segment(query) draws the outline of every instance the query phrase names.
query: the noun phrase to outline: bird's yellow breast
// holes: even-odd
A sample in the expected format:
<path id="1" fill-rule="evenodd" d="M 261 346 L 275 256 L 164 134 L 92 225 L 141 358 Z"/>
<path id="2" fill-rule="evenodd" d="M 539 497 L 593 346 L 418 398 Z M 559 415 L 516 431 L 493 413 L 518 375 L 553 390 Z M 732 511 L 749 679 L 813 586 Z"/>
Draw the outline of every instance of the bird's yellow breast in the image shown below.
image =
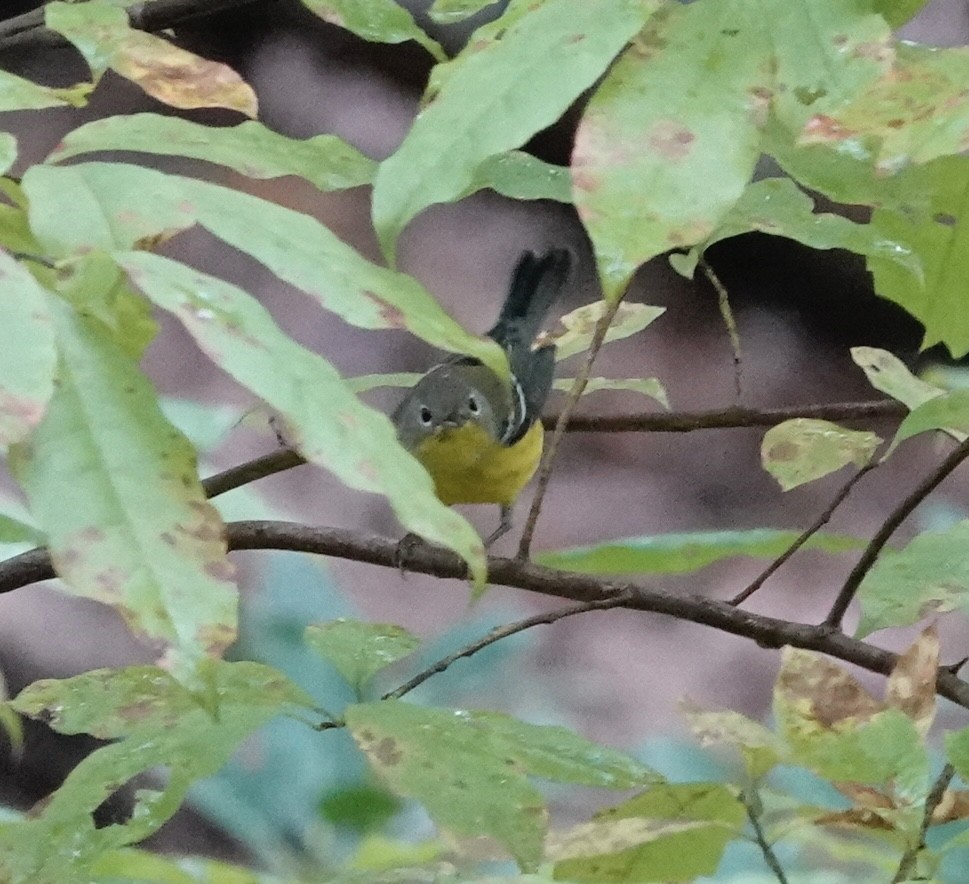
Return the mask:
<path id="1" fill-rule="evenodd" d="M 447 505 L 462 503 L 490 503 L 511 505 L 534 474 L 540 461 L 545 433 L 540 421 L 536 421 L 524 436 L 511 446 L 505 446 L 477 424 L 468 423 L 456 428 L 446 428 L 421 443 L 413 453 L 434 479 L 437 496 Z"/>

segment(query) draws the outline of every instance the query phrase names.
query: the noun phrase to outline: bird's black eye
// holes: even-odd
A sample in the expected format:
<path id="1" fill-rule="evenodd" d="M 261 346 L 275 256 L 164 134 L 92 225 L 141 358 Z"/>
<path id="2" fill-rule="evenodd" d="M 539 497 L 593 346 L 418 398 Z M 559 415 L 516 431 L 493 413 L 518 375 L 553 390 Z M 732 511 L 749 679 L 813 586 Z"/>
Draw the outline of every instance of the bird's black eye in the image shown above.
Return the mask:
<path id="1" fill-rule="evenodd" d="M 477 414 L 479 411 L 479 405 L 476 397 L 472 395 L 469 397 L 468 404 L 469 411 L 473 414 Z"/>
<path id="2" fill-rule="evenodd" d="M 427 406 L 421 406 L 419 414 L 420 420 L 422 424 L 426 425 L 430 425 L 432 421 L 432 413 Z"/>

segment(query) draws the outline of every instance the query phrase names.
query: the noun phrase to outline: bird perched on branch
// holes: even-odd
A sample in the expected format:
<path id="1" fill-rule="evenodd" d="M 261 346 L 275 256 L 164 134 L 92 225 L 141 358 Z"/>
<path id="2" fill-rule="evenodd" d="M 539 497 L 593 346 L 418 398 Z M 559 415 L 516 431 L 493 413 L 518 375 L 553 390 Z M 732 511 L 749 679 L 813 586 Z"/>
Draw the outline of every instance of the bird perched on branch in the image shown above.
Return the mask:
<path id="1" fill-rule="evenodd" d="M 526 251 L 520 258 L 512 276 L 510 288 L 495 325 L 487 334 L 507 353 L 511 376 L 505 381 L 475 357 L 456 355 L 429 370 L 398 405 L 392 416 L 400 442 L 422 463 L 434 480 L 437 495 L 444 504 L 473 503 L 500 504 L 501 523 L 485 542 L 486 548 L 512 528 L 512 504 L 537 470 L 545 438 L 540 414 L 551 389 L 555 365 L 553 344 L 534 348 L 536 334 L 567 279 L 572 258 L 567 250 L 552 250 L 541 256 Z"/>

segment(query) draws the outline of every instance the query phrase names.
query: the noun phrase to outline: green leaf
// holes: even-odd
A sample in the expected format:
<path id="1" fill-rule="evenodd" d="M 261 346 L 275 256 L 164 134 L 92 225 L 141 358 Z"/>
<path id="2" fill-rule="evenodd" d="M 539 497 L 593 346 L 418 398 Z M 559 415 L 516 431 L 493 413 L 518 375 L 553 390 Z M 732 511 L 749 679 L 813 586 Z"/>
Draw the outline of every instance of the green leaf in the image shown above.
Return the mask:
<path id="1" fill-rule="evenodd" d="M 609 306 L 603 301 L 597 301 L 574 310 L 562 317 L 559 322 L 563 329 L 544 334 L 540 339 L 540 343 L 554 343 L 556 347 L 556 360 L 561 361 L 587 350 L 591 343 L 597 325 Z M 665 312 L 666 308 L 636 303 L 623 303 L 619 307 L 605 337 L 605 343 L 626 338 L 644 329 Z"/>
<path id="2" fill-rule="evenodd" d="M 513 199 L 526 200 L 548 199 L 564 203 L 572 203 L 571 181 L 568 168 L 545 162 L 525 152 L 516 150 L 492 156 L 482 162 L 474 172 L 472 182 L 461 198 L 482 189 L 489 188 L 502 195 Z"/>
<path id="3" fill-rule="evenodd" d="M 87 96 L 93 87 L 91 83 L 84 83 L 68 88 L 55 88 L 43 86 L 0 69 L 0 111 L 35 110 L 51 107 L 66 106 L 82 107 L 86 104 Z"/>
<path id="4" fill-rule="evenodd" d="M 113 150 L 188 157 L 222 165 L 250 178 L 267 179 L 290 175 L 299 176 L 323 191 L 341 190 L 371 183 L 376 170 L 376 163 L 335 135 L 319 135 L 305 140 L 288 138 L 255 121 L 247 121 L 233 127 L 218 127 L 199 124 L 176 117 L 147 113 L 140 113 L 128 116 L 118 115 L 90 122 L 68 133 L 47 158 L 47 162 L 57 162 L 93 151 Z"/>
<path id="5" fill-rule="evenodd" d="M 244 193 L 200 181 L 118 163 L 91 163 L 66 167 L 33 166 L 24 176 L 24 186 L 29 198 L 31 226 L 46 248 L 58 254 L 103 250 L 130 249 L 161 235 L 169 235 L 198 223 L 230 245 L 254 257 L 283 280 L 306 293 L 351 324 L 368 329 L 398 328 L 407 330 L 438 348 L 475 356 L 504 376 L 508 366 L 502 349 L 490 339 L 469 334 L 412 277 L 370 263 L 313 218 Z"/>
<path id="6" fill-rule="evenodd" d="M 733 788 L 719 783 L 662 783 L 654 786 L 627 802 L 596 814 L 593 822 L 550 838 L 549 851 L 553 859 L 565 854 L 578 857 L 560 860 L 555 866 L 555 879 L 589 882 L 690 881 L 716 872 L 726 845 L 741 833 L 747 815 Z"/>
<path id="7" fill-rule="evenodd" d="M 829 660 L 813 652 L 788 647 L 783 650 L 782 669 L 774 690 L 774 710 L 779 732 L 788 746 L 791 761 L 803 765 L 830 781 L 889 786 L 902 807 L 915 808 L 924 800 L 929 786 L 928 755 L 916 726 L 905 713 L 875 701 L 853 677 Z"/>
<path id="8" fill-rule="evenodd" d="M 961 441 L 969 430 L 969 390 L 955 390 L 932 398 L 912 410 L 899 427 L 888 451 L 886 457 L 904 440 L 928 431 L 939 430 L 947 433 Z"/>
<path id="9" fill-rule="evenodd" d="M 799 536 L 799 532 L 767 529 L 756 529 L 743 531 L 719 531 L 676 533 L 631 538 L 563 550 L 538 552 L 534 556 L 535 561 L 545 566 L 583 573 L 610 574 L 647 573 L 674 574 L 696 571 L 722 559 L 743 556 L 761 558 L 775 558 L 787 549 Z M 843 552 L 862 547 L 865 543 L 856 537 L 819 532 L 813 535 L 804 545 L 803 549 L 816 549 L 831 553 Z"/>
<path id="10" fill-rule="evenodd" d="M 477 13 L 487 7 L 496 5 L 497 0 L 435 0 L 426 12 L 432 20 L 440 24 L 450 24 L 461 21 Z"/>
<path id="11" fill-rule="evenodd" d="M 769 178 L 754 182 L 747 186 L 739 200 L 725 216 L 713 234 L 685 255 L 670 255 L 670 262 L 679 273 L 691 278 L 701 255 L 716 242 L 752 231 L 789 238 L 816 249 L 846 249 L 863 256 L 881 258 L 899 263 L 915 275 L 921 275 L 921 264 L 917 257 L 904 247 L 885 238 L 871 224 L 857 224 L 839 215 L 814 212 L 814 201 L 800 190 L 794 182 L 786 178 Z"/>
<path id="12" fill-rule="evenodd" d="M 385 494 L 402 524 L 409 530 L 454 550 L 466 560 L 477 581 L 484 580 L 484 551 L 480 538 L 463 518 L 437 500 L 430 475 L 398 444 L 395 429 L 387 416 L 360 403 L 329 363 L 284 335 L 267 312 L 257 301 L 234 285 L 163 257 L 143 252 L 119 252 L 114 256 L 138 287 L 158 306 L 175 314 L 203 350 L 220 367 L 280 413 L 285 422 L 285 437 L 306 459 L 330 471 L 351 488 Z"/>
<path id="13" fill-rule="evenodd" d="M 656 779 L 656 775 L 627 756 L 585 740 L 564 728 L 529 725 L 499 713 L 422 708 L 396 700 L 350 706 L 345 712 L 346 725 L 371 764 L 396 793 L 419 800 L 440 827 L 460 835 L 490 835 L 505 845 L 524 869 L 535 868 L 540 861 L 548 814 L 538 791 L 528 782 L 527 775 L 555 781 L 617 789 L 630 788 Z"/>
<path id="14" fill-rule="evenodd" d="M 53 391 L 56 354 L 52 322 L 44 289 L 24 267 L 0 248 L 0 278 L 4 295 L 0 300 L 0 326 L 3 330 L 4 343 L 0 350 L 0 449 L 6 450 L 10 444 L 23 440 L 40 423 Z"/>
<path id="15" fill-rule="evenodd" d="M 312 701 L 279 672 L 261 664 L 212 662 L 210 669 L 212 684 L 219 699 L 217 716 L 165 671 L 147 665 L 118 670 L 96 670 L 70 679 L 38 681 L 23 690 L 10 706 L 20 713 L 42 720 L 60 733 L 85 733 L 120 741 L 96 750 L 79 764 L 33 818 L 0 827 L 0 873 L 6 881 L 89 881 L 92 866 L 103 853 L 145 839 L 175 813 L 193 781 L 215 773 L 228 759 L 240 742 L 274 716 L 292 711 L 294 707 L 312 707 Z M 92 813 L 113 793 L 135 776 L 162 765 L 168 772 L 161 784 L 137 790 L 135 807 L 129 821 L 95 829 Z"/>
<path id="16" fill-rule="evenodd" d="M 85 58 L 96 81 L 109 68 L 142 88 L 147 94 L 168 105 L 179 108 L 223 107 L 254 117 L 257 112 L 257 100 L 254 91 L 229 66 L 202 58 L 152 34 L 131 28 L 125 11 L 104 0 L 87 0 L 83 3 L 50 2 L 44 6 L 46 26 L 69 40 Z"/>
<path id="17" fill-rule="evenodd" d="M 40 256 L 43 251 L 30 232 L 27 214 L 23 208 L 10 206 L 0 202 L 0 246 L 14 252 L 24 255 Z M 0 179 L 1 183 L 9 179 Z"/>
<path id="18" fill-rule="evenodd" d="M 0 514 L 0 543 L 29 543 L 37 546 L 46 544 L 46 537 L 43 532 L 28 523 L 4 514 Z"/>
<path id="19" fill-rule="evenodd" d="M 874 388 L 901 402 L 912 410 L 944 392 L 942 388 L 925 382 L 914 376 L 901 360 L 888 351 L 870 347 L 853 347 L 850 352 L 853 360 L 863 371 Z"/>
<path id="20" fill-rule="evenodd" d="M 350 685 L 360 689 L 380 670 L 411 654 L 420 644 L 420 639 L 401 627 L 391 624 L 367 623 L 355 620 L 339 619 L 328 623 L 308 626 L 306 630 L 306 641 L 311 648 L 330 662 Z"/>
<path id="21" fill-rule="evenodd" d="M 456 200 L 472 186 L 476 171 L 486 159 L 522 145 L 535 133 L 553 123 L 583 91 L 593 84 L 658 4 L 658 0 L 601 0 L 593 5 L 583 0 L 548 0 L 510 23 L 500 38 L 468 56 L 451 69 L 432 102 L 422 110 L 398 151 L 379 166 L 372 205 L 374 222 L 385 254 L 392 258 L 397 237 L 410 220 L 429 205 Z"/>
<path id="22" fill-rule="evenodd" d="M 860 586 L 858 594 L 862 614 L 857 634 L 862 637 L 882 628 L 910 625 L 934 614 L 955 610 L 969 611 L 969 520 L 965 520 L 942 532 L 925 532 L 917 536 L 902 550 L 886 550 L 880 555 Z"/>
<path id="23" fill-rule="evenodd" d="M 889 175 L 910 163 L 925 163 L 942 156 L 957 154 L 964 150 L 969 124 L 969 102 L 965 93 L 965 83 L 969 75 L 969 49 L 962 47 L 938 48 L 902 42 L 896 45 L 892 65 L 854 94 L 846 104 L 809 120 L 801 136 L 801 143 L 835 145 L 849 153 L 858 153 L 873 145 L 877 169 Z"/>
<path id="24" fill-rule="evenodd" d="M 899 28 L 913 18 L 926 4 L 928 0 L 875 0 L 874 5 L 875 10 L 881 14 L 892 28 Z"/>
<path id="25" fill-rule="evenodd" d="M 355 393 L 367 392 L 372 389 L 383 387 L 412 387 L 423 377 L 422 373 L 405 372 L 398 373 L 374 374 L 354 377 L 345 379 L 346 385 Z"/>
<path id="26" fill-rule="evenodd" d="M 784 422 L 768 430 L 762 442 L 761 454 L 763 466 L 786 491 L 834 472 L 849 464 L 864 466 L 870 459 L 882 439 L 872 432 L 848 430 L 828 421 L 804 418 L 796 418 Z"/>
<path id="27" fill-rule="evenodd" d="M 577 131 L 571 166 L 576 206 L 593 243 L 606 299 L 620 298 L 637 267 L 659 253 L 700 243 L 714 231 L 721 218 L 741 196 L 760 154 L 760 128 L 766 120 L 771 81 L 768 72 L 768 49 L 761 11 L 744 0 L 722 0 L 713 4 L 667 4 L 650 22 L 611 69 L 590 100 Z M 598 13 L 598 3 L 588 7 Z"/>
<path id="28" fill-rule="evenodd" d="M 951 731 L 945 734 L 945 755 L 955 768 L 960 777 L 964 780 L 969 780 L 969 728 L 965 728 L 955 731 Z"/>
<path id="29" fill-rule="evenodd" d="M 707 710 L 681 701 L 681 711 L 686 718 L 694 735 L 702 747 L 724 744 L 737 748 L 743 756 L 749 778 L 756 782 L 781 761 L 784 755 L 784 746 L 778 737 L 766 727 L 739 713 L 728 710 Z"/>
<path id="30" fill-rule="evenodd" d="M 591 377 L 588 381 L 582 395 L 586 396 L 599 391 L 623 391 L 640 393 L 651 397 L 668 409 L 669 405 L 665 388 L 657 378 L 644 378 L 618 379 L 598 377 Z M 554 380 L 553 389 L 565 392 L 570 391 L 575 381 L 573 377 Z"/>
<path id="31" fill-rule="evenodd" d="M 115 606 L 133 630 L 161 645 L 167 662 L 180 677 L 192 681 L 196 664 L 206 656 L 219 656 L 235 638 L 237 593 L 227 558 L 223 524 L 215 509 L 207 503 L 197 476 L 195 453 L 185 438 L 163 418 L 149 382 L 97 323 L 78 316 L 56 298 L 49 299 L 60 356 L 58 383 L 44 418 L 13 464 L 40 527 L 47 533 L 54 567 L 70 592 Z"/>
<path id="32" fill-rule="evenodd" d="M 923 195 L 919 204 L 877 209 L 870 222 L 878 233 L 908 249 L 919 257 L 924 272 L 919 276 L 897 263 L 869 257 L 868 265 L 874 276 L 876 292 L 904 308 L 925 326 L 924 348 L 942 342 L 958 358 L 969 352 L 969 314 L 965 309 L 965 281 L 969 276 L 969 157 L 959 156 L 939 159 L 923 167 L 912 168 L 901 174 L 914 181 Z"/>
<path id="33" fill-rule="evenodd" d="M 0 175 L 5 175 L 10 169 L 17 157 L 17 141 L 14 135 L 6 132 L 0 132 Z"/>
<path id="34" fill-rule="evenodd" d="M 305 7 L 325 21 L 348 30 L 367 41 L 392 44 L 413 41 L 424 47 L 437 61 L 446 61 L 446 55 L 438 43 L 432 39 L 417 25 L 409 12 L 394 0 L 300 0 Z"/>

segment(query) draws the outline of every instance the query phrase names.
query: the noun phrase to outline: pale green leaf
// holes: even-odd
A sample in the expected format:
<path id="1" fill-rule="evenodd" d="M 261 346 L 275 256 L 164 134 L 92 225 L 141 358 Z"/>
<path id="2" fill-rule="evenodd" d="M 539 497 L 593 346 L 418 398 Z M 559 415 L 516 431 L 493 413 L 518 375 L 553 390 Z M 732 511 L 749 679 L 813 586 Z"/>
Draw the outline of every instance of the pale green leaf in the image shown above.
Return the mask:
<path id="1" fill-rule="evenodd" d="M 234 285 L 171 260 L 144 252 L 118 252 L 115 257 L 137 286 L 158 306 L 173 313 L 215 363 L 280 413 L 284 423 L 284 436 L 306 459 L 334 473 L 351 488 L 385 494 L 402 524 L 409 530 L 454 550 L 466 560 L 478 580 L 484 577 L 484 551 L 479 537 L 463 518 L 437 500 L 430 475 L 397 442 L 395 429 L 387 416 L 360 403 L 330 364 L 283 334 L 267 311 L 253 298 Z"/>
<path id="2" fill-rule="evenodd" d="M 617 789 L 629 788 L 655 780 L 656 775 L 627 756 L 585 740 L 564 728 L 529 725 L 499 713 L 422 708 L 396 700 L 349 706 L 345 713 L 347 726 L 374 769 L 397 793 L 417 799 L 441 828 L 462 835 L 490 835 L 502 843 L 525 869 L 534 868 L 540 859 L 547 821 L 547 811 L 539 793 L 526 777 Z"/>
<path id="3" fill-rule="evenodd" d="M 961 441 L 969 431 L 969 390 L 955 390 L 932 398 L 914 408 L 899 426 L 886 457 L 901 442 L 916 435 L 935 430 L 943 431 Z"/>
<path id="4" fill-rule="evenodd" d="M 394 256 L 397 236 L 412 218 L 430 205 L 456 200 L 472 186 L 476 171 L 486 159 L 522 145 L 536 132 L 552 124 L 585 89 L 592 85 L 658 4 L 658 0 L 601 0 L 593 5 L 584 0 L 547 0 L 509 24 L 500 38 L 466 57 L 446 78 L 429 105 L 421 112 L 398 151 L 380 165 L 375 182 L 373 220 L 386 255 Z"/>
<path id="5" fill-rule="evenodd" d="M 871 347 L 853 347 L 850 352 L 853 360 L 863 371 L 874 388 L 901 402 L 912 410 L 944 392 L 942 388 L 925 382 L 914 376 L 900 359 L 888 351 Z"/>
<path id="6" fill-rule="evenodd" d="M 232 581 L 222 521 L 206 500 L 197 476 L 195 453 L 185 438 L 163 418 L 149 382 L 96 322 L 77 315 L 57 299 L 50 299 L 60 358 L 59 381 L 44 418 L 14 462 L 37 523 L 47 534 L 54 567 L 69 591 L 114 606 L 136 632 L 161 645 L 168 665 L 182 678 L 192 681 L 196 664 L 206 656 L 219 656 L 235 638 L 237 591 Z"/>
<path id="7" fill-rule="evenodd" d="M 449 24 L 464 20 L 485 8 L 496 4 L 499 0 L 435 0 L 427 11 L 430 18 L 440 24 Z"/>
<path id="8" fill-rule="evenodd" d="M 669 404 L 665 388 L 657 378 L 642 378 L 620 379 L 597 377 L 588 378 L 587 384 L 583 391 L 583 396 L 602 391 L 633 392 L 649 396 L 657 401 L 668 409 Z M 553 389 L 565 392 L 570 391 L 575 381 L 573 377 L 554 380 Z"/>
<path id="9" fill-rule="evenodd" d="M 786 491 L 834 472 L 849 464 L 863 466 L 870 460 L 881 440 L 876 434 L 868 431 L 848 430 L 828 421 L 805 418 L 796 418 L 784 422 L 768 430 L 763 438 L 761 452 L 763 466 Z"/>
<path id="10" fill-rule="evenodd" d="M 46 538 L 43 532 L 39 530 L 34 526 L 8 515 L 0 514 L 0 543 L 29 543 L 37 546 L 46 544 Z"/>
<path id="11" fill-rule="evenodd" d="M 91 83 L 84 83 L 68 88 L 55 88 L 43 86 L 0 69 L 0 111 L 35 110 L 66 105 L 80 107 L 84 105 L 92 88 Z"/>
<path id="12" fill-rule="evenodd" d="M 723 559 L 740 556 L 771 559 L 780 555 L 798 538 L 799 532 L 768 529 L 754 529 L 743 531 L 719 531 L 676 533 L 630 538 L 556 551 L 541 551 L 534 555 L 535 561 L 546 566 L 582 573 L 611 574 L 644 573 L 674 574 L 693 572 Z M 807 541 L 803 548 L 835 553 L 861 548 L 865 542 L 855 537 L 818 532 Z"/>
<path id="13" fill-rule="evenodd" d="M 10 169 L 17 157 L 17 141 L 14 135 L 6 132 L 0 132 L 0 175 L 5 175 Z"/>
<path id="14" fill-rule="evenodd" d="M 396 625 L 369 623 L 353 620 L 340 619 L 327 623 L 309 626 L 306 630 L 306 642 L 312 649 L 330 662 L 350 685 L 360 688 L 382 669 L 411 654 L 420 644 L 420 640 L 410 632 Z"/>
<path id="15" fill-rule="evenodd" d="M 917 184 L 922 197 L 918 204 L 906 204 L 896 208 L 875 209 L 871 223 L 879 234 L 917 254 L 924 272 L 919 276 L 897 263 L 874 257 L 869 258 L 868 265 L 873 274 L 876 291 L 904 308 L 925 326 L 924 348 L 943 342 L 957 359 L 969 352 L 969 312 L 965 308 L 965 282 L 969 277 L 969 157 L 957 156 L 939 159 L 925 166 L 912 168 L 900 173 Z"/>
<path id="16" fill-rule="evenodd" d="M 527 200 L 547 199 L 565 203 L 572 203 L 571 179 L 567 168 L 548 163 L 522 151 L 509 151 L 488 158 L 482 162 L 474 172 L 472 182 L 462 196 L 487 188 L 512 199 Z"/>
<path id="17" fill-rule="evenodd" d="M 184 884 L 293 884 L 293 878 L 279 876 L 214 859 L 206 859 L 196 855 L 184 856 L 161 855 L 146 849 L 123 848 L 104 852 L 92 865 L 93 881 L 97 884 Z"/>
<path id="18" fill-rule="evenodd" d="M 340 190 L 371 183 L 377 164 L 335 135 L 320 135 L 303 140 L 286 137 L 255 121 L 247 121 L 231 128 L 204 125 L 179 118 L 149 113 L 140 113 L 128 116 L 112 116 L 90 122 L 68 133 L 48 156 L 47 162 L 56 162 L 94 151 L 130 151 L 161 155 L 189 157 L 226 166 L 250 178 L 266 179 L 295 174 L 324 191 Z"/>
<path id="19" fill-rule="evenodd" d="M 969 728 L 964 728 L 956 731 L 951 731 L 945 734 L 945 754 L 963 780 L 969 781 Z"/>
<path id="20" fill-rule="evenodd" d="M 687 702 L 681 702 L 680 708 L 698 742 L 703 746 L 727 744 L 739 750 L 744 759 L 748 775 L 753 782 L 759 780 L 783 759 L 784 747 L 777 735 L 759 723 L 737 712 L 729 710 L 706 710 Z"/>
<path id="21" fill-rule="evenodd" d="M 944 532 L 925 532 L 917 536 L 901 550 L 886 550 L 880 555 L 860 586 L 858 596 L 862 611 L 857 633 L 862 636 L 883 628 L 910 625 L 935 614 L 955 610 L 969 611 L 969 521 L 961 521 Z"/>
<path id="22" fill-rule="evenodd" d="M 476 356 L 503 376 L 508 368 L 502 349 L 490 339 L 468 334 L 414 278 L 371 263 L 313 218 L 256 197 L 212 184 L 123 164 L 88 163 L 69 167 L 34 166 L 24 175 L 24 186 L 30 199 L 30 217 L 33 230 L 48 250 L 58 254 L 134 248 L 147 240 L 182 230 L 198 222 L 230 245 L 256 258 L 282 279 L 301 290 L 351 324 L 367 329 L 404 328 L 440 349 Z"/>
<path id="23" fill-rule="evenodd" d="M 771 81 L 768 72 L 768 47 L 761 10 L 743 0 L 722 0 L 713 4 L 669 4 L 647 24 L 603 80 L 589 102 L 578 128 L 571 166 L 575 204 L 593 243 L 606 299 L 620 298 L 637 267 L 659 253 L 700 243 L 714 231 L 723 216 L 739 198 L 750 179 L 760 152 L 760 128 L 766 120 Z M 587 7 L 599 14 L 598 3 Z"/>
<path id="24" fill-rule="evenodd" d="M 0 300 L 0 326 L 3 330 L 4 342 L 0 350 L 0 449 L 6 450 L 8 446 L 27 437 L 41 420 L 53 391 L 56 356 L 54 333 L 45 291 L 31 273 L 9 254 L 0 249 L 0 278 L 4 295 Z"/>
<path id="25" fill-rule="evenodd" d="M 394 0 L 301 0 L 304 6 L 325 21 L 348 30 L 367 41 L 394 44 L 413 40 L 422 46 L 438 61 L 444 61 L 447 57 L 439 44 L 428 36 L 415 22 L 409 11 Z"/>
<path id="26" fill-rule="evenodd" d="M 18 206 L 11 206 L 0 202 L 0 246 L 14 252 L 24 255 L 41 255 L 42 250 L 30 231 L 26 210 Z M 0 183 L 10 180 L 0 178 Z"/>
<path id="27" fill-rule="evenodd" d="M 559 322 L 562 328 L 542 334 L 539 339 L 539 343 L 554 343 L 556 347 L 556 359 L 560 361 L 588 350 L 598 323 L 608 308 L 606 301 L 597 301 L 574 310 L 562 317 Z M 627 302 L 620 305 L 605 336 L 605 343 L 626 338 L 644 329 L 665 312 L 666 308 Z"/>
<path id="28" fill-rule="evenodd" d="M 597 813 L 591 826 L 574 830 L 568 847 L 574 852 L 583 852 L 585 857 L 556 862 L 555 879 L 588 882 L 613 882 L 617 884 L 634 881 L 689 881 L 715 873 L 728 842 L 739 836 L 747 817 L 734 789 L 723 783 L 660 783 L 619 806 Z M 551 845 L 553 854 L 562 848 L 554 840 Z"/>
<path id="29" fill-rule="evenodd" d="M 120 741 L 93 751 L 70 773 L 64 783 L 32 818 L 0 826 L 0 872 L 7 881 L 90 881 L 91 867 L 103 853 L 144 839 L 162 825 L 178 808 L 194 780 L 214 774 L 247 736 L 274 717 L 300 707 L 311 708 L 313 701 L 277 671 L 253 662 L 228 663 L 213 661 L 208 672 L 218 703 L 217 714 L 160 668 L 144 666 L 118 670 L 96 670 L 70 679 L 38 681 L 24 690 L 10 705 L 20 713 L 42 720 L 61 733 L 86 733 Z M 92 812 L 133 777 L 163 765 L 167 776 L 136 792 L 136 805 L 129 820 L 95 829 Z"/>
<path id="30" fill-rule="evenodd" d="M 701 255 L 716 242 L 751 231 L 789 238 L 816 249 L 846 249 L 860 255 L 897 262 L 917 276 L 921 274 L 921 262 L 909 249 L 885 238 L 870 224 L 857 224 L 837 214 L 814 212 L 814 201 L 800 190 L 794 182 L 786 178 L 769 178 L 750 183 L 734 206 L 725 216 L 712 235 L 684 255 L 670 256 L 675 270 L 690 278 Z"/>
<path id="31" fill-rule="evenodd" d="M 257 100 L 254 91 L 227 65 L 203 58 L 152 34 L 131 28 L 125 11 L 104 0 L 87 0 L 83 3 L 50 2 L 44 6 L 46 26 L 69 40 L 85 58 L 96 80 L 109 68 L 137 85 L 154 98 L 170 106 L 185 109 L 208 107 L 226 108 L 254 117 L 257 112 Z"/>
<path id="32" fill-rule="evenodd" d="M 375 374 L 346 378 L 345 381 L 350 390 L 356 393 L 366 392 L 372 389 L 383 387 L 413 387 L 424 375 L 420 373 L 403 372 L 401 373 L 393 373 Z"/>

